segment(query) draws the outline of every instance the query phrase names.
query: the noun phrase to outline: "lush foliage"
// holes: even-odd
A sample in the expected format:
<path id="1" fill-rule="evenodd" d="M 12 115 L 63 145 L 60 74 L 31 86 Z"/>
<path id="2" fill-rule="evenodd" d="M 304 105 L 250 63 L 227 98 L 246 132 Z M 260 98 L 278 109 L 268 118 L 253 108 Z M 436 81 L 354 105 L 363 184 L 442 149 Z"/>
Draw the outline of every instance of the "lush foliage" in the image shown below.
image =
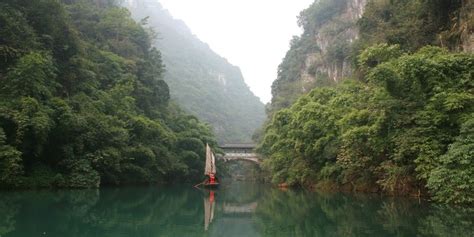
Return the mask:
<path id="1" fill-rule="evenodd" d="M 269 107 L 270 116 L 275 112 L 283 108 L 288 108 L 302 95 L 317 87 L 331 86 L 347 77 L 363 76 L 364 72 L 360 70 L 357 60 L 359 54 L 367 48 L 376 44 L 387 43 L 391 45 L 396 45 L 406 52 L 413 52 L 427 45 L 435 45 L 459 51 L 463 49 L 463 41 L 469 41 L 469 34 L 474 28 L 474 22 L 468 12 L 472 12 L 474 5 L 472 1 L 452 0 L 415 0 L 411 1 L 401 0 L 369 0 L 365 1 L 347 0 L 320 0 L 314 2 L 310 7 L 302 11 L 297 21 L 304 31 L 302 35 L 293 39 L 290 48 L 278 69 L 278 76 L 272 86 L 272 102 Z"/>
<path id="2" fill-rule="evenodd" d="M 218 55 L 210 49 L 208 45 L 199 40 L 182 21 L 173 18 L 168 11 L 162 8 L 158 1 L 150 2 L 140 1 L 138 5 L 129 9 L 137 20 L 146 19 L 152 29 L 158 33 L 158 38 L 152 43 L 163 53 L 163 60 L 166 65 L 166 72 L 163 79 L 170 85 L 172 99 L 176 100 L 183 109 L 212 125 L 220 143 L 245 142 L 250 142 L 252 133 L 261 126 L 265 118 L 265 111 L 263 103 L 253 94 L 245 83 L 239 68 L 230 64 L 227 60 Z"/>
<path id="3" fill-rule="evenodd" d="M 290 108 L 277 112 L 266 129 L 264 138 L 259 148 L 260 152 L 269 157 L 267 164 L 272 171 L 274 182 L 286 182 L 290 184 L 306 184 L 329 180 L 343 186 L 350 185 L 353 189 L 372 191 L 380 190 L 391 193 L 406 194 L 424 192 L 426 183 L 430 193 L 440 201 L 467 203 L 473 203 L 472 127 L 472 117 L 474 110 L 474 56 L 469 54 L 454 54 L 437 47 L 426 47 L 411 55 L 403 54 L 397 46 L 377 45 L 362 53 L 358 59 L 359 64 L 366 70 L 365 82 L 348 81 L 333 87 L 315 89 L 301 98 Z"/>
<path id="4" fill-rule="evenodd" d="M 2 61 L 0 65 L 0 187 L 96 187 L 102 184 L 113 184 L 158 182 L 195 179 L 199 177 L 203 166 L 205 142 L 216 146 L 210 127 L 201 123 L 193 116 L 186 115 L 176 106 L 169 103 L 169 86 L 162 80 L 164 69 L 160 52 L 152 47 L 150 35 L 144 27 L 133 20 L 126 9 L 114 6 L 110 1 L 72 0 L 63 1 L 49 0 L 27 1 L 7 0 L 0 3 L 0 57 Z"/>
<path id="5" fill-rule="evenodd" d="M 300 14 L 298 23 L 304 30 L 302 35 L 293 39 L 291 47 L 279 68 L 278 77 L 272 85 L 272 102 L 269 106 L 269 118 L 264 130 L 260 132 L 260 152 L 269 158 L 266 162 L 267 168 L 272 171 L 273 181 L 291 184 L 315 184 L 322 188 L 339 188 L 374 192 L 381 191 L 393 194 L 431 194 L 433 198 L 443 202 L 464 203 L 473 203 L 474 185 L 472 175 L 472 137 L 473 83 L 472 54 L 457 54 L 446 51 L 469 51 L 468 37 L 472 37 L 472 1 L 426 0 L 405 1 L 379 0 L 357 1 L 352 0 L 330 1 L 322 0 L 315 2 Z M 351 81 L 341 83 L 346 78 Z M 425 46 L 435 45 L 443 48 Z"/>
<path id="6" fill-rule="evenodd" d="M 474 148 L 474 114 L 471 114 L 469 119 L 461 125 L 461 134 L 456 138 L 455 142 L 450 145 L 448 151 L 442 156 L 438 157 L 435 161 L 436 165 L 430 174 L 427 185 L 430 189 L 434 190 L 436 199 L 443 201 L 450 201 L 460 203 L 470 203 L 474 202 L 474 170 L 473 166 Z"/>
<path id="7" fill-rule="evenodd" d="M 360 45 L 369 46 L 375 43 L 380 43 L 385 42 L 391 44 L 396 44 L 400 45 L 402 49 L 413 51 L 427 45 L 431 45 L 448 46 L 455 49 L 460 43 L 460 36 L 458 31 L 459 23 L 459 9 L 463 5 L 462 0 L 433 0 L 429 1 L 423 0 L 404 1 L 372 0 L 367 3 L 366 9 L 362 17 L 359 21 L 361 36 Z"/>

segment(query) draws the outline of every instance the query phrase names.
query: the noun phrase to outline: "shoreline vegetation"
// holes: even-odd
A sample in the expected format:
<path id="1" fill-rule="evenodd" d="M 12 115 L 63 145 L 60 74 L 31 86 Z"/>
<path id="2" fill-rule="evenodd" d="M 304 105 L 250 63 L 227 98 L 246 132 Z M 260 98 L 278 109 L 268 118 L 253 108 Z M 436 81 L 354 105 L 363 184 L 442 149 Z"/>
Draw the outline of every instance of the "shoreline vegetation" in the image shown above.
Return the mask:
<path id="1" fill-rule="evenodd" d="M 217 147 L 216 139 L 210 126 L 187 114 L 171 101 L 168 85 L 162 78 L 165 71 L 160 52 L 151 45 L 153 33 L 147 27 L 146 21 L 136 22 L 127 9 L 118 6 L 119 1 L 105 0 L 5 0 L 0 3 L 0 147 L 0 189 L 50 188 L 95 188 L 105 185 L 121 185 L 139 183 L 188 182 L 200 179 L 205 156 L 204 143 Z"/>
<path id="2" fill-rule="evenodd" d="M 464 32 L 458 32 L 459 23 L 472 31 L 472 19 L 459 19 L 473 7 L 460 0 L 412 1 L 408 4 L 404 1 L 369 0 L 364 13 L 358 22 L 334 21 L 350 0 L 320 0 L 303 12 L 298 22 L 304 29 L 303 35 L 292 40 L 291 48 L 280 67 L 278 77 L 271 89 L 275 99 L 269 106 L 269 118 L 264 128 L 254 135 L 261 140 L 257 151 L 266 158 L 263 164 L 271 182 L 285 188 L 296 186 L 333 190 L 382 193 L 392 195 L 419 195 L 443 203 L 470 205 L 474 204 L 474 57 L 472 53 L 459 52 L 460 38 L 465 37 Z M 153 32 L 148 28 L 146 20 L 137 22 L 132 19 L 130 12 L 113 0 L 5 0 L 0 3 L 0 113 L 0 189 L 76 188 L 81 189 L 128 185 L 201 181 L 207 143 L 217 150 L 217 140 L 209 125 L 186 113 L 170 100 L 169 86 L 162 78 L 165 70 L 160 51 L 152 47 Z M 313 65 L 304 65 L 308 57 L 322 51 L 315 37 L 324 25 L 325 33 L 345 32 L 355 26 L 360 32 L 360 38 L 354 41 L 332 42 L 332 47 Z M 352 75 L 335 81 L 318 69 L 326 62 L 347 65 L 348 60 L 353 68 Z M 302 74 L 316 77 L 309 87 L 301 91 Z"/>
<path id="3" fill-rule="evenodd" d="M 467 42 L 461 41 L 474 27 L 472 13 L 474 4 L 463 1 L 384 1 L 322 0 L 316 2 L 300 14 L 299 23 L 305 32 L 291 42 L 291 47 L 279 68 L 278 77 L 272 87 L 273 100 L 269 107 L 269 119 L 260 135 L 260 143 L 256 150 L 265 157 L 264 166 L 270 174 L 272 183 L 332 190 L 348 190 L 360 192 L 378 192 L 389 195 L 428 197 L 436 202 L 469 205 L 474 203 L 474 56 Z M 357 15 L 359 9 L 364 8 L 363 14 L 355 21 L 349 17 Z M 353 32 L 358 32 L 358 37 L 354 37 Z"/>

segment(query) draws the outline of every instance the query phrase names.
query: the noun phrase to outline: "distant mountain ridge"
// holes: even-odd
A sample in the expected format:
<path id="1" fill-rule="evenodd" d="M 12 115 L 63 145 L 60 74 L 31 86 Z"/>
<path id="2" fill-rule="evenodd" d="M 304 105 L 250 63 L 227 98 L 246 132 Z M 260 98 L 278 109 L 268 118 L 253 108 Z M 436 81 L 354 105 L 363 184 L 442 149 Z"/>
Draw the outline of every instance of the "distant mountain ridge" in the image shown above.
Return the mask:
<path id="1" fill-rule="evenodd" d="M 158 38 L 155 42 L 155 46 L 161 51 L 166 68 L 165 81 L 169 84 L 172 98 L 189 112 L 212 125 L 220 142 L 249 142 L 254 131 L 261 126 L 265 118 L 264 104 L 253 94 L 245 83 L 241 72 L 239 68 L 231 64 L 224 58 L 215 53 L 208 45 L 197 38 L 186 25 L 183 21 L 174 19 L 168 10 L 164 9 L 158 0 L 132 0 L 125 3 L 136 20 L 147 19 L 148 26 L 158 33 Z"/>

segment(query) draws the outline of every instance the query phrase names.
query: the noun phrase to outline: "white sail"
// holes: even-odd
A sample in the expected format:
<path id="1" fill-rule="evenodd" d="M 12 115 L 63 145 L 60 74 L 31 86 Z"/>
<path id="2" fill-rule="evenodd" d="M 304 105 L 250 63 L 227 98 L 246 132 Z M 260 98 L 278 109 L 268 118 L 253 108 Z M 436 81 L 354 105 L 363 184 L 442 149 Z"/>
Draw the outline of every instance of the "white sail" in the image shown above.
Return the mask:
<path id="1" fill-rule="evenodd" d="M 207 143 L 206 145 L 206 161 L 204 174 L 207 175 L 212 174 L 216 174 L 215 156 L 214 155 L 211 149 Z"/>
<path id="2" fill-rule="evenodd" d="M 214 174 L 216 174 L 216 169 L 215 160 L 215 156 L 212 152 L 211 150 L 211 172 Z"/>
<path id="3" fill-rule="evenodd" d="M 206 156 L 205 169 L 204 174 L 206 175 L 210 175 L 208 174 L 212 173 L 212 153 L 210 148 L 208 144 L 206 144 Z"/>

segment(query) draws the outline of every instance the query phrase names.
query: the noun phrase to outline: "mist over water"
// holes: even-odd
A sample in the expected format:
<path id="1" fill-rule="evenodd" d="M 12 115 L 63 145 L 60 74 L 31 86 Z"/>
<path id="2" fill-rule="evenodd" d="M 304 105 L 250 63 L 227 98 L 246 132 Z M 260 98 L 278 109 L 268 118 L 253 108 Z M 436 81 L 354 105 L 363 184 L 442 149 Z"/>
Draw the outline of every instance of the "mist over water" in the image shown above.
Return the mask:
<path id="1" fill-rule="evenodd" d="M 446 207 L 412 199 L 396 198 L 383 198 L 378 196 L 331 194 L 321 194 L 298 190 L 281 191 L 259 183 L 235 182 L 225 184 L 211 196 L 210 190 L 199 190 L 187 185 L 175 187 L 158 187 L 108 188 L 96 190 L 48 191 L 7 192 L 0 193 L 0 236 L 6 237 L 53 236 L 183 236 L 471 236 L 474 230 L 472 217 L 474 213 L 473 208 L 460 208 Z"/>

